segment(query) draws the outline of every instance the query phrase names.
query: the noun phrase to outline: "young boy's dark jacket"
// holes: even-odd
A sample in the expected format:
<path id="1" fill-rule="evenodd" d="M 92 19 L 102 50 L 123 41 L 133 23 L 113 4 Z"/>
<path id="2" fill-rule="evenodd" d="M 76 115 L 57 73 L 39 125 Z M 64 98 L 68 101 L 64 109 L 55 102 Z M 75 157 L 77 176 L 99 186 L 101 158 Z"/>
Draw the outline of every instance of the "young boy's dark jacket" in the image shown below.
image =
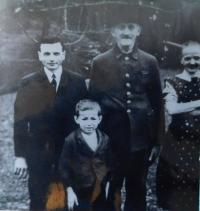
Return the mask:
<path id="1" fill-rule="evenodd" d="M 97 131 L 98 145 L 96 151 L 92 151 L 85 141 L 81 133 L 80 129 L 74 131 L 65 139 L 65 143 L 63 149 L 60 160 L 60 173 L 64 183 L 66 187 L 70 186 L 75 189 L 90 187 L 94 186 L 97 178 L 101 184 L 107 178 L 110 171 L 111 161 L 111 156 L 110 145 L 108 136 L 104 133 L 98 130 Z"/>

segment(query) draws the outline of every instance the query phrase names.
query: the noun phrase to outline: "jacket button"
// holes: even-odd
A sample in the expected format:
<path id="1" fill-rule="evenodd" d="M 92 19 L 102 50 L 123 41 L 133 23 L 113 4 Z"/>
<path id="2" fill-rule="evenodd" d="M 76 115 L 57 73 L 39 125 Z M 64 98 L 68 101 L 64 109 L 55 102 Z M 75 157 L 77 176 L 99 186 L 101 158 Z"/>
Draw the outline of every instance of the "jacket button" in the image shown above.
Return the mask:
<path id="1" fill-rule="evenodd" d="M 127 72 L 125 75 L 126 78 L 129 78 L 130 76 L 129 72 L 128 74 Z"/>
<path id="2" fill-rule="evenodd" d="M 130 96 L 131 94 L 131 92 L 129 91 L 125 93 L 127 94 L 125 95 Z"/>
<path id="3" fill-rule="evenodd" d="M 51 164 L 53 165 L 51 166 L 54 171 L 55 168 L 55 164 Z"/>
<path id="4" fill-rule="evenodd" d="M 127 89 L 128 88 L 132 87 L 131 86 L 131 85 L 128 81 L 126 84 Z"/>
<path id="5" fill-rule="evenodd" d="M 127 109 L 127 113 L 131 113 L 131 109 Z"/>
<path id="6" fill-rule="evenodd" d="M 130 58 L 128 56 L 125 56 L 124 58 L 127 62 Z"/>
<path id="7" fill-rule="evenodd" d="M 131 104 L 132 101 L 130 100 L 125 101 L 128 103 L 126 104 Z"/>

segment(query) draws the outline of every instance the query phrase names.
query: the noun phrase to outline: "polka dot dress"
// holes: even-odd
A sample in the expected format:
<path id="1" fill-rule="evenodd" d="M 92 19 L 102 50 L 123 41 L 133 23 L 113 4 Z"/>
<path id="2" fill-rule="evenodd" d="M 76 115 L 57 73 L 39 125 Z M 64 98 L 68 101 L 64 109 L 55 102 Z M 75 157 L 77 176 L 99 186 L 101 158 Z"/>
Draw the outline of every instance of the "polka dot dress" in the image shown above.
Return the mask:
<path id="1" fill-rule="evenodd" d="M 199 176 L 199 157 L 200 135 L 200 116 L 195 116 L 188 113 L 184 113 L 180 114 L 176 114 L 172 116 L 172 121 L 167 132 L 163 146 L 157 171 L 157 192 L 158 202 L 162 208 L 167 209 L 171 211 L 198 211 L 198 198 L 199 182 L 198 184 Z M 168 81 L 174 88 L 178 96 L 178 102 L 188 102 L 200 99 L 200 79 L 195 78 L 190 82 L 184 80 L 177 77 L 173 80 Z"/>

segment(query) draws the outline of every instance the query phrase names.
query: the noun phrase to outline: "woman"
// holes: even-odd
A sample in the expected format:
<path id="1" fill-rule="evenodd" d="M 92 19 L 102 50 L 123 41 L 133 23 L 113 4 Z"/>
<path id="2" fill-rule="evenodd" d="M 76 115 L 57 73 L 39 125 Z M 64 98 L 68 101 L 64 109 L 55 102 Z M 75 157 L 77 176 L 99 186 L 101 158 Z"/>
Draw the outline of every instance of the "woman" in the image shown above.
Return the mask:
<path id="1" fill-rule="evenodd" d="M 200 44 L 192 42 L 188 42 L 182 49 L 182 58 L 181 62 L 184 67 L 183 73 L 176 75 L 174 79 L 169 79 L 165 81 L 165 86 L 164 90 L 165 98 L 165 107 L 172 120 L 168 128 L 163 146 L 157 171 L 157 188 L 158 204 L 164 209 L 172 211 L 198 211 L 198 197 L 199 165 L 200 128 Z"/>

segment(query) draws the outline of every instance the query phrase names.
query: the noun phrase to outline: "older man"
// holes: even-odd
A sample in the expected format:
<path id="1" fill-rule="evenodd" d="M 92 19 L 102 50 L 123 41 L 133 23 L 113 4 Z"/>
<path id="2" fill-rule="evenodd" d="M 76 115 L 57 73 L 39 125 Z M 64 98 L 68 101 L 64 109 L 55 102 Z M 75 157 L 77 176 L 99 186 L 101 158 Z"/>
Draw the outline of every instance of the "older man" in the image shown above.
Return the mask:
<path id="1" fill-rule="evenodd" d="M 142 211 L 146 210 L 146 200 L 145 202 L 146 189 L 145 185 L 149 162 L 155 154 L 158 141 L 157 134 L 159 127 L 162 97 L 158 66 L 156 58 L 149 54 L 139 49 L 137 39 L 140 36 L 141 28 L 138 24 L 125 22 L 118 24 L 113 28 L 111 32 L 115 42 L 114 47 L 106 52 L 96 57 L 93 62 L 93 67 L 91 75 L 91 91 L 95 98 L 99 100 L 104 110 L 105 115 L 103 124 L 103 128 L 111 138 L 113 151 L 117 161 L 115 166 L 116 172 L 111 185 L 109 199 L 114 202 L 114 193 L 121 188 L 125 177 L 126 198 L 125 205 L 125 211 Z"/>
<path id="2" fill-rule="evenodd" d="M 56 207 L 55 200 L 48 205 L 48 189 L 51 182 L 59 180 L 57 170 L 59 157 L 61 152 L 64 141 L 64 137 L 70 133 L 74 129 L 73 114 L 74 106 L 78 100 L 85 96 L 86 92 L 85 81 L 75 74 L 64 70 L 61 65 L 65 59 L 65 51 L 62 42 L 57 38 L 45 38 L 39 43 L 38 56 L 42 66 L 41 70 L 24 77 L 18 91 L 15 104 L 14 135 L 15 157 L 16 155 L 15 166 L 15 173 L 21 178 L 26 178 L 27 174 L 29 175 L 30 210 L 44 210 L 47 208 L 62 208 L 60 207 Z"/>

